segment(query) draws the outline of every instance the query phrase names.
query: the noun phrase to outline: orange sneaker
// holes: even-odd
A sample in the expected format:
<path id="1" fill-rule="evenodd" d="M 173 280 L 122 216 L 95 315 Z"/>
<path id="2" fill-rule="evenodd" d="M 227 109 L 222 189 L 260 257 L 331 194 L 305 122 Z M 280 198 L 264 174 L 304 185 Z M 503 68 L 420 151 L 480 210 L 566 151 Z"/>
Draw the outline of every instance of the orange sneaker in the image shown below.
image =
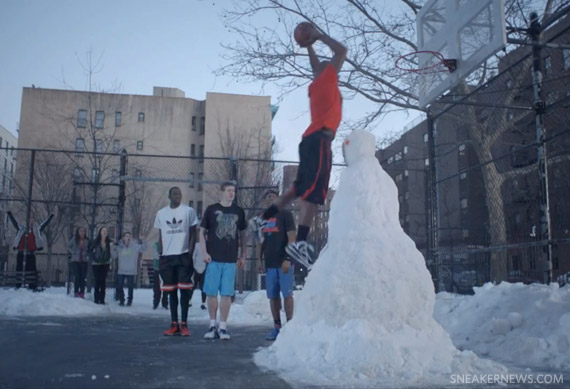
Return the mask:
<path id="1" fill-rule="evenodd" d="M 183 336 L 190 336 L 191 334 L 191 333 L 188 328 L 186 322 L 181 322 L 180 325 L 180 335 Z"/>
<path id="2" fill-rule="evenodd" d="M 178 322 L 172 322 L 171 326 L 163 333 L 166 336 L 180 335 L 180 329 L 178 325 Z"/>

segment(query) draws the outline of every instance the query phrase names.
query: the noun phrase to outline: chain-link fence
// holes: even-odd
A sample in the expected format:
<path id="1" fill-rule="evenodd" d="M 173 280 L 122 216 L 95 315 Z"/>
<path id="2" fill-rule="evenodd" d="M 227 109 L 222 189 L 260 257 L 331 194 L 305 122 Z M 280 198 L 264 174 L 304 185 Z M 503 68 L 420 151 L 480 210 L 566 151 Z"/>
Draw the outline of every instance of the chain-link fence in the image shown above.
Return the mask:
<path id="1" fill-rule="evenodd" d="M 17 164 L 14 172 L 2 172 L 7 184 L 0 198 L 2 203 L 1 214 L 0 286 L 19 286 L 23 284 L 36 289 L 58 292 L 66 289 L 49 287 L 66 286 L 69 294 L 72 278 L 67 246 L 79 227 L 86 227 L 88 238 L 94 238 L 101 227 L 106 226 L 113 241 L 118 241 L 124 232 L 131 232 L 134 238 L 151 244 L 158 240 L 158 231 L 154 228 L 155 212 L 168 204 L 168 191 L 173 185 L 181 188 L 184 202 L 195 209 L 200 219 L 207 206 L 220 200 L 220 187 L 223 182 L 232 181 L 237 185 L 236 203 L 245 210 L 247 220 L 259 213 L 268 205 L 264 197 L 268 189 L 280 192 L 293 184 L 297 170 L 297 162 L 239 158 L 209 158 L 201 156 L 127 155 L 125 151 L 115 153 L 17 149 Z M 262 289 L 264 285 L 263 275 L 259 275 L 253 242 L 249 240 L 246 267 L 237 273 L 236 289 L 240 292 Z M 328 211 L 335 190 L 331 190 L 326 204 L 320 208 L 312 227 L 311 240 L 319 251 L 326 244 Z M 139 270 L 135 283 L 136 287 L 153 287 L 153 255 L 150 249 L 141 256 Z M 330 185 L 335 186 L 343 166 L 334 166 Z M 108 276 L 107 285 L 114 288 L 117 265 Z M 304 269 L 296 269 L 296 282 L 302 284 L 305 277 Z M 88 292 L 93 281 L 90 270 L 87 275 Z M 295 217 L 299 213 L 295 202 L 291 207 Z"/>
<path id="2" fill-rule="evenodd" d="M 558 49 L 544 49 L 535 62 L 530 48 L 521 48 L 500 59 L 498 66 L 498 74 L 485 84 L 475 87 L 464 84 L 457 87 L 432 107 L 427 123 L 430 157 L 426 162 L 428 213 L 428 257 L 437 290 L 469 292 L 473 286 L 489 281 L 532 282 L 551 282 L 570 271 L 570 207 L 566 198 L 570 184 L 570 136 L 569 105 L 570 51 Z M 550 41 L 568 37 L 566 30 L 551 36 Z"/>

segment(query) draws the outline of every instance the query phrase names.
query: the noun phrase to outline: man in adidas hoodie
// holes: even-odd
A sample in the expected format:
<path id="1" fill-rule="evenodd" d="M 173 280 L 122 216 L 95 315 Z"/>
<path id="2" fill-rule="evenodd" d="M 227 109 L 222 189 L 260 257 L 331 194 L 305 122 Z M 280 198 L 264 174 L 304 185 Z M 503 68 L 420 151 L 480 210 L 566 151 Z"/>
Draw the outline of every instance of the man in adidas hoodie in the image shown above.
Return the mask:
<path id="1" fill-rule="evenodd" d="M 189 336 L 190 332 L 187 326 L 187 320 L 190 296 L 190 290 L 194 287 L 190 280 L 193 273 L 192 254 L 195 242 L 196 225 L 199 223 L 194 209 L 181 203 L 182 195 L 180 188 L 173 187 L 169 190 L 168 197 L 171 204 L 159 210 L 156 216 L 154 227 L 159 229 L 159 250 L 160 256 L 159 263 L 160 275 L 162 279 L 162 292 L 169 292 L 169 301 L 171 316 L 171 326 L 164 332 L 165 336 L 179 335 Z M 181 322 L 178 321 L 178 290 L 180 291 Z"/>

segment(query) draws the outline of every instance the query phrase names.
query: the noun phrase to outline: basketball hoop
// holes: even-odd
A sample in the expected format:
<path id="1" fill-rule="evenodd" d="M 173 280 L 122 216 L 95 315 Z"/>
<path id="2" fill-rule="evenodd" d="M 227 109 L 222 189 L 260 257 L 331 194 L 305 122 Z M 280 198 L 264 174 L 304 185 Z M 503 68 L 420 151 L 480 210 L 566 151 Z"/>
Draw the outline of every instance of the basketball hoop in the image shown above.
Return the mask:
<path id="1" fill-rule="evenodd" d="M 457 68 L 457 59 L 448 59 L 444 57 L 442 53 L 435 51 L 416 51 L 414 52 L 408 53 L 401 56 L 395 61 L 395 66 L 398 70 L 420 74 L 427 74 L 441 72 L 448 72 L 453 73 Z M 420 68 L 412 67 L 419 63 L 419 61 L 411 59 L 415 56 L 419 56 L 420 54 L 424 54 L 433 56 L 433 60 L 426 62 L 426 65 Z M 408 67 L 405 65 L 412 65 Z"/>

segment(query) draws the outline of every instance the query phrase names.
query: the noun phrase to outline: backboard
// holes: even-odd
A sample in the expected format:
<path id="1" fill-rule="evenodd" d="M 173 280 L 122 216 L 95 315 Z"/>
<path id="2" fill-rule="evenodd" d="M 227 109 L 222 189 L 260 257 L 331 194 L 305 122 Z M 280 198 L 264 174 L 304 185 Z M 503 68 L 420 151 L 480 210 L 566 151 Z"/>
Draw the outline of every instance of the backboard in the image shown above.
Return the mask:
<path id="1" fill-rule="evenodd" d="M 428 0 L 417 14 L 417 51 L 436 51 L 442 53 L 446 59 L 457 59 L 457 68 L 453 73 L 447 72 L 437 72 L 419 75 L 419 107 L 424 108 L 474 71 L 488 58 L 506 46 L 506 33 L 504 9 L 505 0 Z M 432 61 L 436 61 L 438 57 L 428 54 L 419 54 L 419 68 L 428 67 Z"/>

